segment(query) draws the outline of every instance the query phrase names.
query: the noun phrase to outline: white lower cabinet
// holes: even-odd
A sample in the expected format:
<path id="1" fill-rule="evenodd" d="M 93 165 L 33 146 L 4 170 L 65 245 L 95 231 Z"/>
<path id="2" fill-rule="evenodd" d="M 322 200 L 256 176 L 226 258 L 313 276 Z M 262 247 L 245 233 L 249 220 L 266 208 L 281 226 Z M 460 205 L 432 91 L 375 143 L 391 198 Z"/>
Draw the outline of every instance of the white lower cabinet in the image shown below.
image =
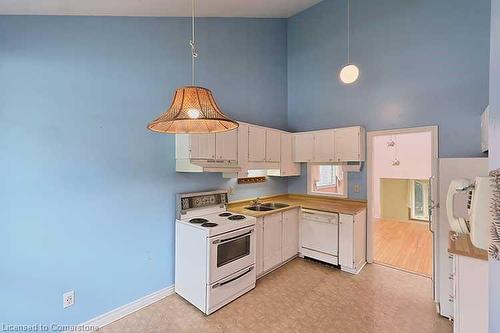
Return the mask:
<path id="1" fill-rule="evenodd" d="M 270 271 L 286 261 L 292 258 L 298 254 L 299 230 L 298 232 L 299 222 L 299 216 L 298 209 L 291 209 L 282 213 L 280 212 L 264 216 L 257 219 L 256 229 L 256 270 L 257 276 L 261 276 L 262 274 Z"/>
<path id="2" fill-rule="evenodd" d="M 450 300 L 453 304 L 454 333 L 466 333 L 470 332 L 479 333 L 486 333 L 489 329 L 489 313 L 488 266 L 488 261 L 459 255 L 452 255 L 453 265 L 453 269 L 449 279 L 453 281 L 450 286 Z"/>
<path id="3" fill-rule="evenodd" d="M 256 225 L 256 273 L 258 277 L 263 271 L 263 241 L 264 230 L 263 217 L 259 218 L 257 218 Z"/>
<path id="4" fill-rule="evenodd" d="M 299 252 L 299 245 L 300 209 L 296 208 L 281 212 L 273 213 L 257 218 L 256 227 L 256 273 L 258 277 L 272 270 L 288 260 L 296 256 Z M 355 274 L 359 273 L 366 263 L 366 209 L 355 215 L 339 214 L 339 228 L 338 237 L 339 241 L 338 250 L 338 255 L 340 268 L 344 271 Z"/>
<path id="5" fill-rule="evenodd" d="M 282 216 L 281 212 L 276 214 L 267 215 L 262 219 L 264 219 L 263 246 L 263 256 L 264 272 L 276 266 L 281 263 L 281 257 L 282 239 L 281 235 L 282 231 Z"/>
<path id="6" fill-rule="evenodd" d="M 342 270 L 354 274 L 358 274 L 366 263 L 366 209 L 354 215 L 339 214 L 339 264 Z"/>
<path id="7" fill-rule="evenodd" d="M 299 212 L 297 209 L 294 209 L 283 212 L 282 217 L 282 262 L 292 258 L 297 255 L 298 251 L 299 239 Z"/>

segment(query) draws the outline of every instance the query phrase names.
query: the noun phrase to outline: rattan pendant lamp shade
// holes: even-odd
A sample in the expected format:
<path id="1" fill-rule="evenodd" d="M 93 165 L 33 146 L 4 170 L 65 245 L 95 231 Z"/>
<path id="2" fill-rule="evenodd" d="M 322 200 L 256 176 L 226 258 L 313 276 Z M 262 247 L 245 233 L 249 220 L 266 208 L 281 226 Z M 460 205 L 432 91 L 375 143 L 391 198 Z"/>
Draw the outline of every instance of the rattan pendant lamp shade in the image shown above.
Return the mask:
<path id="1" fill-rule="evenodd" d="M 148 128 L 153 131 L 164 133 L 211 133 L 227 131 L 238 127 L 238 123 L 225 116 L 219 108 L 210 90 L 202 87 L 192 86 L 188 86 L 177 89 L 175 92 L 172 103 L 168 110 L 158 118 L 149 124 Z"/>
<path id="2" fill-rule="evenodd" d="M 192 55 L 192 85 L 179 88 L 175 91 L 172 103 L 166 112 L 147 125 L 149 129 L 156 132 L 173 134 L 180 133 L 212 133 L 228 131 L 236 128 L 240 125 L 235 121 L 225 116 L 218 106 L 212 93 L 209 89 L 197 86 L 195 86 L 195 61 L 198 55 L 195 42 L 195 25 L 194 0 L 192 0 L 192 38 L 189 43 L 191 47 Z"/>

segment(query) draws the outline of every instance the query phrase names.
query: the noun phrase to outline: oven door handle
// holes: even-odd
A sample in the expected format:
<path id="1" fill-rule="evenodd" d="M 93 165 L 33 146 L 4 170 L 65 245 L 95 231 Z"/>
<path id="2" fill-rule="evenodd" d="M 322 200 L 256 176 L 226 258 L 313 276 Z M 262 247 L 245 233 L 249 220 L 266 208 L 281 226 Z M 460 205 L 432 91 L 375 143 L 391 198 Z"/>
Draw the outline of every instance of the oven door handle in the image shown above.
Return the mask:
<path id="1" fill-rule="evenodd" d="M 243 238 L 249 235 L 254 231 L 252 230 L 251 230 L 247 232 L 241 235 L 240 235 L 225 239 L 218 239 L 213 241 L 212 244 L 222 244 L 238 239 Z"/>
<path id="2" fill-rule="evenodd" d="M 236 280 L 242 277 L 251 272 L 254 268 L 252 265 L 246 272 L 245 272 L 229 280 L 219 283 L 217 283 L 212 286 L 212 290 L 213 289 L 223 286 Z"/>

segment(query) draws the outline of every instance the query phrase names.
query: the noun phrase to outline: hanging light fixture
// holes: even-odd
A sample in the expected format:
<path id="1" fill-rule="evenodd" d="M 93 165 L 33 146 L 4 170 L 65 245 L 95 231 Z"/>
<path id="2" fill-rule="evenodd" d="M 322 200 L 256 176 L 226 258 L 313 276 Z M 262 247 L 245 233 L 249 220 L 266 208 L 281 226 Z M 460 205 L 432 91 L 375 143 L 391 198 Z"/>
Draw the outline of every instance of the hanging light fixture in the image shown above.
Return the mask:
<path id="1" fill-rule="evenodd" d="M 218 106 L 212 93 L 209 89 L 201 87 L 195 85 L 195 61 L 198 55 L 195 40 L 195 0 L 192 0 L 192 38 L 189 42 L 191 48 L 192 58 L 192 85 L 179 88 L 175 91 L 172 103 L 166 112 L 161 115 L 160 117 L 148 124 L 148 128 L 153 131 L 163 133 L 211 133 L 228 131 L 236 128 L 240 125 L 235 121 L 225 116 Z"/>
<path id="2" fill-rule="evenodd" d="M 350 0 L 348 0 L 347 7 L 347 63 L 340 71 L 339 75 L 342 82 L 349 84 L 354 83 L 358 79 L 359 75 L 359 68 L 355 65 L 350 63 Z"/>

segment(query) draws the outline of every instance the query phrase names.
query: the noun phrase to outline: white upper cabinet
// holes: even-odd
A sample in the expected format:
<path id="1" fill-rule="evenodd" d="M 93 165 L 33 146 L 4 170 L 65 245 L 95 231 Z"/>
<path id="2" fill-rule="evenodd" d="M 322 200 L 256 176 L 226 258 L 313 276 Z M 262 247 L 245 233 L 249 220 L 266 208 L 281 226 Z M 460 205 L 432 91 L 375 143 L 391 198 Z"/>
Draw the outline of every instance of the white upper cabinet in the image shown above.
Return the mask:
<path id="1" fill-rule="evenodd" d="M 280 160 L 281 148 L 281 132 L 276 130 L 268 129 L 266 129 L 266 161 L 269 162 L 279 162 Z"/>
<path id="2" fill-rule="evenodd" d="M 214 134 L 180 134 L 176 135 L 176 159 L 203 160 L 232 161 L 237 161 L 238 155 L 238 130 L 231 130 L 231 131 Z"/>
<path id="3" fill-rule="evenodd" d="M 248 161 L 253 162 L 280 162 L 281 144 L 281 133 L 280 131 L 267 128 L 249 125 L 248 142 Z"/>
<path id="4" fill-rule="evenodd" d="M 358 126 L 356 127 L 352 127 L 335 129 L 335 162 L 356 161 L 365 161 L 364 146 L 365 140 L 364 129 Z"/>
<path id="5" fill-rule="evenodd" d="M 238 158 L 238 130 L 237 129 L 229 131 L 215 134 L 215 143 L 216 159 L 221 160 L 236 161 Z"/>
<path id="6" fill-rule="evenodd" d="M 188 134 L 189 140 L 189 158 L 194 159 L 216 159 L 216 153 L 215 138 L 216 138 L 215 134 Z"/>
<path id="7" fill-rule="evenodd" d="M 248 133 L 248 160 L 254 162 L 266 162 L 266 129 L 261 127 L 253 126 L 249 126 Z"/>
<path id="8" fill-rule="evenodd" d="M 335 155 L 335 130 L 329 130 L 325 131 L 319 131 L 314 134 L 314 155 L 313 162 L 330 162 L 334 161 Z"/>
<path id="9" fill-rule="evenodd" d="M 333 129 L 298 133 L 294 134 L 295 139 L 294 144 L 294 162 L 315 162 L 319 163 L 361 161 L 365 161 L 365 135 L 364 128 L 358 126 L 353 127 Z"/>
<path id="10" fill-rule="evenodd" d="M 247 177 L 248 170 L 261 169 L 268 170 L 267 174 L 273 176 L 295 176 L 300 175 L 300 162 L 323 163 L 357 162 L 365 160 L 365 132 L 363 127 L 353 127 L 305 132 L 293 134 L 278 130 L 244 123 L 240 123 L 240 128 L 225 132 L 210 134 L 176 134 L 176 171 L 181 172 L 222 172 L 225 177 Z"/>
<path id="11" fill-rule="evenodd" d="M 294 135 L 294 157 L 293 155 L 294 162 L 309 162 L 313 161 L 314 155 L 314 135 L 311 131 L 306 133 L 298 133 Z"/>
<path id="12" fill-rule="evenodd" d="M 293 135 L 289 133 L 281 133 L 281 151 L 280 170 L 279 176 L 299 176 L 301 172 L 301 168 L 300 164 L 293 161 Z M 271 173 L 268 175 L 277 175 Z"/>

